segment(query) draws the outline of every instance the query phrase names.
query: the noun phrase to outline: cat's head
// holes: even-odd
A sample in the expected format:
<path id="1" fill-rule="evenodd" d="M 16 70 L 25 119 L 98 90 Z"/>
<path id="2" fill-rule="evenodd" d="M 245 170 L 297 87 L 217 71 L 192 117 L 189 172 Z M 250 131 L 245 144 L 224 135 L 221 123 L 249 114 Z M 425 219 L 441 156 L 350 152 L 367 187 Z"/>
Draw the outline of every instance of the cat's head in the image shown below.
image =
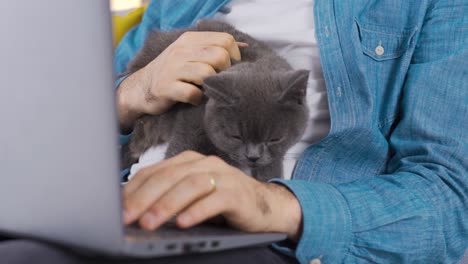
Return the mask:
<path id="1" fill-rule="evenodd" d="M 307 123 L 308 111 L 306 104 L 306 91 L 309 72 L 304 70 L 283 72 L 271 72 L 265 73 L 252 71 L 234 72 L 227 71 L 205 79 L 204 84 L 205 94 L 208 98 L 205 114 L 204 125 L 210 139 L 218 149 L 222 151 L 241 166 L 248 166 L 252 168 L 265 166 L 273 162 L 282 162 L 281 158 L 290 147 L 299 140 L 304 132 Z"/>

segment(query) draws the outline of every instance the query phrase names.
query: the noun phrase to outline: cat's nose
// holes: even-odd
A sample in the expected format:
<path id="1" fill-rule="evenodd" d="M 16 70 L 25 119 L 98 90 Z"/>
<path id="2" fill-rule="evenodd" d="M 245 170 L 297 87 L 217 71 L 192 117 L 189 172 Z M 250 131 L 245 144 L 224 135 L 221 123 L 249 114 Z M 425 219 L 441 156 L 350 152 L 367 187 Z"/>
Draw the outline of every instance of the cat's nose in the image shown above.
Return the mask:
<path id="1" fill-rule="evenodd" d="M 257 144 L 248 144 L 247 146 L 245 155 L 248 161 L 252 163 L 254 163 L 258 161 L 262 155 L 263 153 L 263 148 L 261 145 Z"/>
<path id="2" fill-rule="evenodd" d="M 250 162 L 254 163 L 258 161 L 260 157 L 258 156 L 248 156 L 247 158 Z"/>

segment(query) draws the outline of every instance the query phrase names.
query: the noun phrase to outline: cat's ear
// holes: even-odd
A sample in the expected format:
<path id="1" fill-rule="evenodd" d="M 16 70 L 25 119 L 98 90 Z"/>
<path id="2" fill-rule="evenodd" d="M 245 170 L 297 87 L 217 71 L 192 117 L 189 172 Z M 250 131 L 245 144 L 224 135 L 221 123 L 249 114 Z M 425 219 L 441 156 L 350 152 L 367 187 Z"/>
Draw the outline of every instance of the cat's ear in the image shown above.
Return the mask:
<path id="1" fill-rule="evenodd" d="M 278 103 L 291 103 L 303 105 L 306 97 L 307 86 L 309 75 L 309 71 L 305 70 L 298 70 L 296 71 L 291 71 L 283 73 L 282 80 L 284 89 L 279 98 Z"/>
<path id="2" fill-rule="evenodd" d="M 232 84 L 230 80 L 226 74 L 218 74 L 206 78 L 203 80 L 204 84 L 203 85 L 204 93 L 207 97 L 216 101 L 216 102 L 223 103 L 229 105 L 235 104 L 237 102 L 231 93 L 230 94 Z"/>

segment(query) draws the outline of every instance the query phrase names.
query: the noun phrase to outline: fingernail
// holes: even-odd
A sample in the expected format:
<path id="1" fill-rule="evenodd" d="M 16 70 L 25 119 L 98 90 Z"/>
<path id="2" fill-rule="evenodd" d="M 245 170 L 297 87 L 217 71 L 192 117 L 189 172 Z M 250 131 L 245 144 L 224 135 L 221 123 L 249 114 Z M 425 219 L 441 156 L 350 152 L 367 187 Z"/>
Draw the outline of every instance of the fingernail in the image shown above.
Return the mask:
<path id="1" fill-rule="evenodd" d="M 249 47 L 249 44 L 244 42 L 237 42 L 238 47 L 242 48 L 245 47 Z"/>
<path id="2" fill-rule="evenodd" d="M 131 218 L 131 216 L 128 210 L 124 210 L 123 213 L 123 219 L 125 224 L 128 224 L 130 222 Z"/>
<path id="3" fill-rule="evenodd" d="M 182 225 L 186 226 L 190 224 L 191 224 L 191 220 L 192 220 L 190 216 L 191 215 L 185 214 L 181 214 L 183 215 L 179 215 L 178 220 Z"/>
<path id="4" fill-rule="evenodd" d="M 147 227 L 148 228 L 153 228 L 155 226 L 156 222 L 155 216 L 153 214 L 149 213 L 145 213 L 141 219 L 143 226 Z"/>
<path id="5" fill-rule="evenodd" d="M 202 97 L 194 99 L 192 102 L 192 105 L 196 106 L 200 105 L 203 101 L 204 97 L 203 99 L 203 95 Z"/>

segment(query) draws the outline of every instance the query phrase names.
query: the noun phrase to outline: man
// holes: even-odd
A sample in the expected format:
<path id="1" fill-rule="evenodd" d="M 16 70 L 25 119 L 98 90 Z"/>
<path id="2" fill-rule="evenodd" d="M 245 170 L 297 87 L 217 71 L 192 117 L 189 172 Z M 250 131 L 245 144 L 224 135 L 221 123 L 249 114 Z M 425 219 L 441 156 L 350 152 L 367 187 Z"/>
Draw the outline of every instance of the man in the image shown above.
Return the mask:
<path id="1" fill-rule="evenodd" d="M 269 248 L 241 250 L 195 257 L 167 259 L 168 263 L 283 263 L 343 263 L 421 263 L 455 262 L 461 257 L 468 244 L 468 130 L 467 21 L 468 4 L 465 0 L 377 1 L 364 0 L 342 1 L 301 0 L 289 1 L 258 0 L 242 1 L 206 0 L 177 1 L 173 0 L 156 0 L 151 2 L 140 26 L 127 35 L 116 52 L 116 72 L 121 72 L 141 46 L 149 30 L 156 28 L 164 30 L 187 27 L 203 16 L 231 22 L 242 30 L 243 25 L 236 22 L 258 17 L 260 21 L 282 21 L 273 27 L 268 23 L 249 23 L 265 31 L 282 29 L 269 44 L 279 44 L 278 36 L 294 32 L 281 40 L 297 43 L 313 40 L 321 60 L 312 56 L 308 68 L 316 71 L 316 79 L 309 80 L 309 90 L 320 94 L 323 78 L 329 104 L 325 119 L 330 121 L 329 132 L 326 123 L 321 125 L 322 133 L 313 136 L 297 163 L 291 180 L 275 180 L 270 183 L 261 183 L 219 159 L 188 152 L 138 171 L 124 190 L 126 223 L 139 222 L 143 228 L 154 230 L 176 213 L 179 227 L 186 228 L 217 215 L 223 215 L 231 226 L 247 231 L 271 231 L 288 233 L 288 241 Z M 230 59 L 242 59 L 235 40 L 225 33 L 186 33 L 146 67 L 132 75 L 119 80 L 117 92 L 120 124 L 123 132 L 129 133 L 138 117 L 144 114 L 161 114 L 177 102 L 197 104 L 202 95 L 196 85 L 202 84 L 203 78 L 230 67 Z M 306 24 L 314 29 L 315 35 L 294 34 L 295 23 Z M 325 98 L 321 97 L 314 103 L 311 98 L 308 106 L 319 112 Z M 310 6 L 312 22 L 295 14 Z M 38 249 L 26 251 L 64 253 L 53 249 Z M 85 261 L 76 255 L 67 254 L 70 260 Z M 232 17 L 239 9 L 250 13 Z M 9 249 L 26 248 L 18 242 Z M 252 35 L 269 43 L 268 37 Z M 304 66 L 292 58 L 290 63 Z M 311 117 L 312 124 L 321 118 Z"/>

